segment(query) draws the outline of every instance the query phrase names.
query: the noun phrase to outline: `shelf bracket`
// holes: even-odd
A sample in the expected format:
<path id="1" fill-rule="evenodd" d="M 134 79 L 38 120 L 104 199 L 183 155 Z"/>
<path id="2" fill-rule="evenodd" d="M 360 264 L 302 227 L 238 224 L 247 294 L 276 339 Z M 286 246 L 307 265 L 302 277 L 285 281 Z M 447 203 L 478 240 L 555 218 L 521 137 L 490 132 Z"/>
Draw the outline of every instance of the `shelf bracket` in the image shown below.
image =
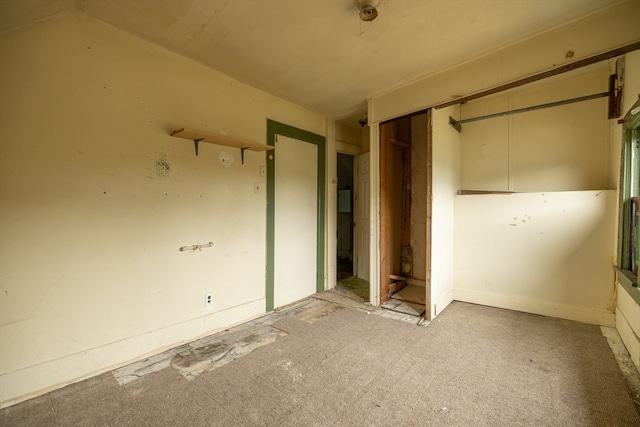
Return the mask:
<path id="1" fill-rule="evenodd" d="M 244 154 L 245 150 L 249 148 L 250 147 L 247 147 L 239 149 L 241 150 L 241 164 L 244 165 Z"/>
<path id="2" fill-rule="evenodd" d="M 198 139 L 194 139 L 195 153 L 197 157 L 198 155 L 199 143 L 200 141 L 206 139 L 204 138 L 200 138 Z"/>

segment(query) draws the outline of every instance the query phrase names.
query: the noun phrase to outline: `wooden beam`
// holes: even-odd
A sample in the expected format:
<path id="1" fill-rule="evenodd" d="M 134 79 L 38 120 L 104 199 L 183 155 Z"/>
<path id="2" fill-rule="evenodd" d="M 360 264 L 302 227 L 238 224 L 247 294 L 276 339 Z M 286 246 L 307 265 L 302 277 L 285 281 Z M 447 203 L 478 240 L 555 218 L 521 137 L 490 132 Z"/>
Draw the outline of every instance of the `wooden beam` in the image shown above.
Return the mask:
<path id="1" fill-rule="evenodd" d="M 404 148 L 402 152 L 402 165 L 403 169 L 402 182 L 402 213 L 401 236 L 401 246 L 406 247 L 410 246 L 410 234 L 411 212 L 411 148 Z"/>
<path id="2" fill-rule="evenodd" d="M 551 77 L 589 65 L 606 60 L 640 49 L 640 41 L 596 55 L 540 73 L 505 84 L 491 89 L 485 90 L 475 94 L 462 97 L 434 106 L 438 109 L 467 102 L 476 99 L 497 93 L 537 81 Z"/>
<path id="3" fill-rule="evenodd" d="M 393 144 L 402 148 L 410 148 L 410 144 L 394 138 L 390 137 L 389 140 L 389 142 Z"/>

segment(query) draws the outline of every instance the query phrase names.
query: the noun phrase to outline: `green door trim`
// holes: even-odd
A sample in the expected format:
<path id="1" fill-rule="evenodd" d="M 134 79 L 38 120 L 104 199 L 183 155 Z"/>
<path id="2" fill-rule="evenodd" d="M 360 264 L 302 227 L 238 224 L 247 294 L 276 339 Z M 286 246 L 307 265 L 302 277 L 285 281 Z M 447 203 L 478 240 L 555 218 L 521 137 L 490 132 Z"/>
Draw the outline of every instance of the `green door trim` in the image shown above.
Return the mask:
<path id="1" fill-rule="evenodd" d="M 317 252 L 316 275 L 316 292 L 322 292 L 324 288 L 324 270 L 325 258 L 324 253 L 325 231 L 325 137 L 275 121 L 267 119 L 267 145 L 275 146 L 276 135 L 281 135 L 316 145 L 318 149 L 317 168 L 318 172 L 317 181 Z M 267 227 L 266 278 L 266 312 L 274 311 L 274 280 L 275 258 L 275 166 L 277 150 L 270 150 L 266 152 L 267 160 Z"/>

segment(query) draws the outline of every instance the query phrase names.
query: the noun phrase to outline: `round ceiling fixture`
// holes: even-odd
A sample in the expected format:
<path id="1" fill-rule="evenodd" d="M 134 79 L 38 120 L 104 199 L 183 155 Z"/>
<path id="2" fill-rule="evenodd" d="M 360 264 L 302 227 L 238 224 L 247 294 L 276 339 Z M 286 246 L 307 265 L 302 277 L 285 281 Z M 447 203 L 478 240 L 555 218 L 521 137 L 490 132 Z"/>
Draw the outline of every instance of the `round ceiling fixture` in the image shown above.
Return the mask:
<path id="1" fill-rule="evenodd" d="M 378 15 L 377 7 L 379 4 L 379 0 L 357 0 L 357 5 L 360 12 L 359 15 L 361 20 L 366 22 L 374 20 Z"/>

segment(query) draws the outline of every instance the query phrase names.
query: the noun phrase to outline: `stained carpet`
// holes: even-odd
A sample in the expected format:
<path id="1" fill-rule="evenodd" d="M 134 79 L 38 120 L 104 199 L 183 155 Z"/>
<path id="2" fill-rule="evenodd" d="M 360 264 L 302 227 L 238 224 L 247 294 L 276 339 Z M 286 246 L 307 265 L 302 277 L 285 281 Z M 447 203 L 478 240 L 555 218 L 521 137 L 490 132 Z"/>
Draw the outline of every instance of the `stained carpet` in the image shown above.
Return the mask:
<path id="1" fill-rule="evenodd" d="M 351 293 L 360 297 L 364 301 L 369 301 L 369 282 L 363 279 L 353 276 L 340 280 L 337 284 L 337 289 L 347 291 Z"/>
<path id="2" fill-rule="evenodd" d="M 313 320 L 301 315 L 277 317 L 266 327 L 276 329 L 275 340 L 221 366 L 186 378 L 177 367 L 169 366 L 120 385 L 110 372 L 0 411 L 0 426 L 39 425 L 268 426 L 362 426 L 366 425 L 385 426 L 640 426 L 640 417 L 631 399 L 612 353 L 598 326 L 455 302 L 426 327 L 419 327 L 348 307 L 320 309 L 318 304 L 333 304 L 316 299 Z"/>

